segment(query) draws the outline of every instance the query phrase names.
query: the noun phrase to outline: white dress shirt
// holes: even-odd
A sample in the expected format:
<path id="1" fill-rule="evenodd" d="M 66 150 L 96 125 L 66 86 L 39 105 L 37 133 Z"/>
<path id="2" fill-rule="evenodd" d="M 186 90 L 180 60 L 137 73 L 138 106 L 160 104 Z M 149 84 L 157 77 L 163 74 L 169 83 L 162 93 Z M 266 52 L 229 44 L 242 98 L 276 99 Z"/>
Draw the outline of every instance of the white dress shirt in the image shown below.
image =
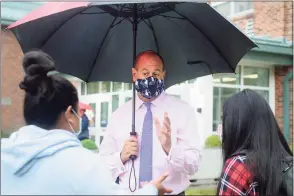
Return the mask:
<path id="1" fill-rule="evenodd" d="M 199 167 L 202 145 L 202 141 L 198 132 L 197 129 L 196 119 L 194 109 L 186 103 L 178 98 L 167 94 L 164 91 L 158 98 L 152 101 L 151 108 L 153 116 L 158 118 L 162 126 L 164 118 L 164 113 L 167 112 L 171 123 L 171 135 L 172 145 L 168 156 L 164 151 L 158 139 L 155 126 L 153 120 L 153 179 L 155 179 L 164 173 L 169 171 L 169 176 L 163 184 L 167 187 L 172 189 L 174 194 L 178 194 L 182 192 L 190 185 L 189 176 L 195 174 Z M 125 141 L 130 137 L 130 133 L 132 129 L 132 100 L 130 100 L 113 113 L 109 121 L 104 138 L 100 147 L 100 154 L 104 159 L 111 170 L 114 182 L 119 177 L 121 186 L 128 190 L 129 188 L 129 177 L 132 164 L 132 161 L 127 161 L 124 165 L 120 159 L 120 155 Z M 137 96 L 136 101 L 136 129 L 139 145 L 140 147 L 140 142 L 142 131 L 144 118 L 147 110 L 142 101 Z M 136 174 L 138 188 L 139 186 L 139 177 L 140 153 L 134 163 Z M 131 187 L 134 187 L 134 177 L 132 173 L 131 180 Z"/>

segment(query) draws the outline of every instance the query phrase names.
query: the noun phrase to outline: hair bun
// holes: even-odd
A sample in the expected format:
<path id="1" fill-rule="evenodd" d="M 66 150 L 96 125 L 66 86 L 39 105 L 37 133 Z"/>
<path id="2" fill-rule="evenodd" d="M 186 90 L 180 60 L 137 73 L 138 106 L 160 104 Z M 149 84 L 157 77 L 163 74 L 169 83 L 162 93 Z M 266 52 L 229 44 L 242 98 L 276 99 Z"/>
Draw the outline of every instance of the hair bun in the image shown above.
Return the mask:
<path id="1" fill-rule="evenodd" d="M 32 52 L 28 52 L 24 55 L 23 62 L 23 67 L 26 74 L 30 76 L 38 76 L 36 75 L 43 76 L 47 76 L 47 73 L 51 71 L 55 70 L 55 68 L 53 60 L 49 55 L 43 52 L 39 51 L 30 51 Z"/>
<path id="2" fill-rule="evenodd" d="M 19 87 L 23 90 L 24 90 L 28 93 L 35 94 L 40 93 L 42 94 L 46 92 L 49 88 L 51 82 L 51 78 L 47 76 L 48 72 L 55 70 L 55 68 L 53 60 L 49 55 L 43 52 L 39 51 L 32 51 L 27 53 L 26 53 L 23 58 L 23 65 L 24 71 L 26 74 L 23 81 L 19 84 Z"/>

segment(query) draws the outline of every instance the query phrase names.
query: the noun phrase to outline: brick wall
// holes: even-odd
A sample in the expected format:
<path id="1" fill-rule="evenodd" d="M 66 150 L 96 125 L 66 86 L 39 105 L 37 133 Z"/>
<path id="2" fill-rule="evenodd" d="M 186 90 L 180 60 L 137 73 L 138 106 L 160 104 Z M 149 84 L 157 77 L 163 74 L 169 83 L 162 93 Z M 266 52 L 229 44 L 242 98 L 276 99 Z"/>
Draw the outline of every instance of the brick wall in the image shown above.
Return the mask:
<path id="1" fill-rule="evenodd" d="M 2 100 L 1 107 L 1 129 L 5 132 L 14 130 L 20 127 L 24 124 L 23 115 L 23 93 L 18 86 L 20 82 L 23 78 L 23 71 L 21 66 L 21 62 L 23 54 L 14 36 L 11 32 L 7 31 L 1 31 L 1 41 L 2 39 L 1 46 L 1 96 Z"/>
<path id="2" fill-rule="evenodd" d="M 293 2 L 287 1 L 284 2 L 282 1 L 278 2 L 254 2 L 254 12 L 255 10 L 254 17 L 254 31 L 255 35 L 263 35 L 261 36 L 267 35 L 270 37 L 285 37 L 289 40 L 293 40 L 292 37 L 292 22 L 293 12 L 292 14 L 293 8 Z"/>
<path id="3" fill-rule="evenodd" d="M 293 71 L 293 66 L 279 66 L 275 67 L 275 115 L 279 125 L 283 132 L 283 100 L 284 102 L 283 95 L 283 83 L 284 77 L 290 72 L 288 71 Z M 292 80 L 288 83 L 290 83 L 290 109 L 289 107 L 290 113 L 290 141 L 293 141 L 293 80 Z"/>
<path id="4" fill-rule="evenodd" d="M 267 2 L 258 2 L 254 1 L 254 13 L 251 13 L 244 15 L 239 16 L 232 18 L 232 22 L 245 32 L 246 32 L 246 27 L 250 19 L 253 19 L 253 31 L 254 35 L 263 36 L 269 36 L 270 38 L 283 37 L 287 38 L 287 40 L 293 40 L 293 1 Z"/>
<path id="5" fill-rule="evenodd" d="M 24 91 L 20 90 L 18 86 L 24 76 L 23 71 L 21 64 L 23 54 L 13 34 L 9 31 L 2 31 L 1 34 L 2 45 L 1 46 L 1 93 L 1 130 L 4 132 L 9 132 L 14 131 L 19 128 L 25 124 L 23 117 L 23 105 Z M 73 81 L 72 83 L 77 87 L 79 82 Z"/>
<path id="6" fill-rule="evenodd" d="M 285 22 L 284 29 L 284 35 L 287 39 L 292 40 L 293 40 L 293 5 L 294 7 L 293 1 L 289 1 L 285 2 L 285 6 L 284 8 L 285 10 L 284 14 L 285 12 L 285 16 L 284 20 Z"/>

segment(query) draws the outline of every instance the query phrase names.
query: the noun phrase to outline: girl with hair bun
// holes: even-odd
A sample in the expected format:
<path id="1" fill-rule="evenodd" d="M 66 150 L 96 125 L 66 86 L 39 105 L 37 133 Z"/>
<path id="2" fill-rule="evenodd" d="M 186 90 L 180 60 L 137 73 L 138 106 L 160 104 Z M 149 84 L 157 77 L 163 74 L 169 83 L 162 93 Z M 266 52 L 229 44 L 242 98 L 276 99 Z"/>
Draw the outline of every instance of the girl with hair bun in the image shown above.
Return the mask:
<path id="1" fill-rule="evenodd" d="M 25 76 L 19 87 L 25 91 L 23 114 L 27 125 L 12 133 L 10 137 L 1 140 L 1 195 L 103 195 L 124 194 L 124 189 L 113 182 L 112 177 L 99 155 L 83 148 L 75 133 L 79 131 L 78 94 L 76 88 L 67 80 L 59 76 L 49 74 L 55 70 L 53 59 L 48 55 L 40 51 L 32 51 L 25 54 L 23 60 L 23 65 Z M 170 190 L 163 187 L 161 183 L 168 175 L 164 175 L 159 178 L 145 185 L 144 188 L 138 190 L 135 194 L 155 195 L 170 192 Z"/>

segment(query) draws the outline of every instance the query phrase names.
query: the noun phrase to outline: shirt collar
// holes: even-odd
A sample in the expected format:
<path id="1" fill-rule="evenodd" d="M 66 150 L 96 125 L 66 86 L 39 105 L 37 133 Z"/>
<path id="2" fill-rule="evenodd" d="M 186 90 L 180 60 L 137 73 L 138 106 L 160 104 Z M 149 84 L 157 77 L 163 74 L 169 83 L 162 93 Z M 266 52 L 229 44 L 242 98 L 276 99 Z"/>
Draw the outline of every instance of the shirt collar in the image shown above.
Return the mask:
<path id="1" fill-rule="evenodd" d="M 156 99 L 151 102 L 153 104 L 151 105 L 158 106 L 163 103 L 164 100 L 166 96 L 166 93 L 164 92 L 162 92 Z M 136 111 L 140 109 L 144 103 L 139 97 L 137 93 L 136 95 Z"/>

